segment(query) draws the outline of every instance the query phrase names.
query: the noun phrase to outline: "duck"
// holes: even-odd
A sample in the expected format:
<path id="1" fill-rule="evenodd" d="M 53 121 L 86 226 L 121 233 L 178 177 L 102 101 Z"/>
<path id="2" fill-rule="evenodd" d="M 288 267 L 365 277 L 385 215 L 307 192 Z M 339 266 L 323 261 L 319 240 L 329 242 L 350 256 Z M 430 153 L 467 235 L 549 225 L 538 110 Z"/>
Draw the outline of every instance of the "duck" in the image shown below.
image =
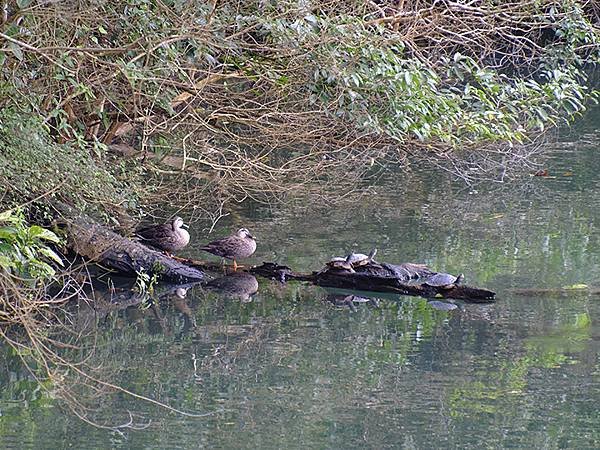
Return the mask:
<path id="1" fill-rule="evenodd" d="M 240 228 L 238 231 L 231 235 L 211 242 L 202 247 L 201 250 L 208 252 L 217 256 L 233 260 L 234 270 L 237 270 L 237 264 L 236 259 L 250 257 L 255 251 L 257 246 L 255 238 L 252 236 L 247 228 Z"/>
<path id="2" fill-rule="evenodd" d="M 188 227 L 180 216 L 176 216 L 170 221 L 163 224 L 153 225 L 140 229 L 136 233 L 143 241 L 151 246 L 164 251 L 168 254 L 182 249 L 187 246 L 190 240 L 189 232 L 184 228 Z"/>

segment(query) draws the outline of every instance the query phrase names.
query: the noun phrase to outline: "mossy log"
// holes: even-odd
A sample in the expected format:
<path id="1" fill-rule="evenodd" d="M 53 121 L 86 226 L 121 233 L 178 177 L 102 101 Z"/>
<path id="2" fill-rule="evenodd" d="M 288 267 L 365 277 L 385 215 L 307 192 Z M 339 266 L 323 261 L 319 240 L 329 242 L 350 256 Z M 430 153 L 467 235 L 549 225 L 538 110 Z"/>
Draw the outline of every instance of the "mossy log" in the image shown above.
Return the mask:
<path id="1" fill-rule="evenodd" d="M 253 273 L 264 277 L 274 278 L 280 281 L 293 280 L 308 281 L 320 286 L 369 291 L 395 293 L 403 295 L 421 296 L 427 298 L 437 298 L 460 299 L 466 302 L 479 303 L 495 302 L 495 292 L 484 289 L 464 285 L 446 286 L 431 286 L 425 283 L 421 284 L 416 283 L 401 275 L 406 270 L 423 270 L 424 275 L 434 273 L 424 266 L 409 264 L 392 265 L 388 264 L 377 265 L 382 269 L 375 269 L 367 267 L 358 272 L 336 271 L 327 271 L 307 273 L 299 273 L 292 271 L 289 267 L 270 263 L 265 263 L 249 270 Z"/>
<path id="2" fill-rule="evenodd" d="M 178 282 L 185 282 L 202 280 L 205 272 L 182 263 L 158 251 L 151 249 L 139 242 L 122 236 L 84 216 L 73 216 L 70 208 L 63 208 L 63 214 L 68 211 L 68 216 L 65 221 L 69 246 L 75 253 L 101 265 L 124 274 L 134 275 L 142 271 L 152 274 L 157 274 L 162 279 Z"/>

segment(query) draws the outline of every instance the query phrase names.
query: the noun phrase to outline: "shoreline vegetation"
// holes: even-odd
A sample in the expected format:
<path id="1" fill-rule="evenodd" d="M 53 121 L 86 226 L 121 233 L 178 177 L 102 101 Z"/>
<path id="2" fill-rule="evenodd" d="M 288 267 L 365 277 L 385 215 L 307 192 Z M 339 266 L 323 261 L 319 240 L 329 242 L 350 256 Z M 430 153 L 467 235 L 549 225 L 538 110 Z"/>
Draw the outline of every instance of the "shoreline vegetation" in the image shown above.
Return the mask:
<path id="1" fill-rule="evenodd" d="M 600 56 L 600 8 L 593 2 L 563 0 L 454 2 L 449 0 L 387 1 L 241 2 L 204 2 L 140 0 L 43 2 L 21 0 L 0 2 L 0 286 L 3 341 L 12 347 L 45 389 L 64 400 L 85 421 L 89 410 L 76 398 L 83 390 L 118 391 L 78 365 L 76 346 L 56 336 L 69 334 L 68 313 L 56 307 L 82 296 L 91 283 L 89 271 L 61 253 L 62 235 L 54 223 L 61 214 L 56 205 L 62 202 L 123 234 L 131 232 L 143 214 L 166 202 L 181 210 L 194 207 L 194 215 L 218 220 L 223 211 L 244 200 L 285 201 L 309 193 L 332 203 L 371 175 L 392 166 L 408 169 L 413 164 L 432 164 L 468 183 L 483 180 L 502 181 L 535 166 L 535 157 L 550 130 L 578 118 L 597 97 L 585 69 L 596 64 Z"/>
<path id="2" fill-rule="evenodd" d="M 198 204 L 210 214 L 224 204 L 244 198 L 260 200 L 283 199 L 329 181 L 348 187 L 378 167 L 393 164 L 403 166 L 424 161 L 440 166 L 468 182 L 483 179 L 500 180 L 531 164 L 546 131 L 577 118 L 598 93 L 590 88 L 584 66 L 596 63 L 600 54 L 599 10 L 593 3 L 569 0 L 459 3 L 450 1 L 382 2 L 225 2 L 201 4 L 144 0 L 122 0 L 114 2 L 38 2 L 22 0 L 4 2 L 0 28 L 0 183 L 8 188 L 0 203 L 3 210 L 45 193 L 64 198 L 89 213 L 91 209 L 119 224 L 144 206 L 178 198 L 180 205 Z"/>

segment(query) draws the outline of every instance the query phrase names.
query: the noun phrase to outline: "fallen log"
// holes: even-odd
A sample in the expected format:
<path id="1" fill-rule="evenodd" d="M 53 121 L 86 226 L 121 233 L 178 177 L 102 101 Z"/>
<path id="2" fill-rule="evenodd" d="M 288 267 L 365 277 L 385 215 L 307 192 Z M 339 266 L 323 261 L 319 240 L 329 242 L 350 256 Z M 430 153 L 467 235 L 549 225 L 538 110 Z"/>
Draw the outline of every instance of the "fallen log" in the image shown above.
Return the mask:
<path id="1" fill-rule="evenodd" d="M 452 282 L 441 287 L 427 281 L 437 274 L 424 265 L 407 263 L 397 265 L 385 263 L 375 263 L 374 261 L 353 270 L 334 270 L 327 267 L 319 272 L 305 273 L 295 272 L 288 267 L 272 263 L 267 263 L 242 271 L 283 282 L 290 280 L 307 281 L 319 286 L 379 292 L 385 292 L 431 298 L 461 299 L 467 302 L 491 302 L 495 300 L 495 293 L 489 290 L 472 287 Z M 160 252 L 147 247 L 140 242 L 124 237 L 97 223 L 90 218 L 76 213 L 69 206 L 61 205 L 60 210 L 65 220 L 69 246 L 74 252 L 94 262 L 123 274 L 136 275 L 143 271 L 158 275 L 161 279 L 182 283 L 203 280 L 205 276 L 203 269 L 209 268 L 205 264 L 192 260 L 170 257 Z M 249 298 L 255 291 L 255 280 L 251 283 L 240 276 L 239 284 L 248 283 Z M 448 275 L 453 281 L 457 278 Z"/>
<path id="2" fill-rule="evenodd" d="M 404 295 L 419 296 L 426 298 L 439 298 L 458 299 L 473 303 L 485 303 L 495 301 L 495 292 L 484 289 L 464 285 L 444 286 L 432 286 L 425 283 L 420 284 L 398 276 L 398 267 L 406 267 L 406 265 L 400 265 L 382 264 L 383 270 L 377 270 L 367 267 L 360 272 L 328 271 L 305 273 L 298 273 L 286 266 L 266 262 L 250 269 L 251 273 L 284 282 L 290 280 L 308 281 L 320 286 L 378 292 L 386 292 Z M 422 267 L 428 274 L 432 272 L 424 266 L 409 264 L 408 267 L 412 269 Z"/>
<path id="3" fill-rule="evenodd" d="M 124 274 L 135 275 L 143 271 L 150 274 L 154 274 L 162 279 L 177 282 L 187 282 L 200 280 L 204 279 L 204 272 L 196 268 L 182 263 L 158 251 L 151 249 L 139 242 L 119 235 L 106 227 L 95 222 L 89 217 L 74 213 L 72 209 L 65 205 L 61 205 L 60 209 L 63 215 L 63 219 L 66 229 L 69 247 L 76 253 L 91 261 Z"/>

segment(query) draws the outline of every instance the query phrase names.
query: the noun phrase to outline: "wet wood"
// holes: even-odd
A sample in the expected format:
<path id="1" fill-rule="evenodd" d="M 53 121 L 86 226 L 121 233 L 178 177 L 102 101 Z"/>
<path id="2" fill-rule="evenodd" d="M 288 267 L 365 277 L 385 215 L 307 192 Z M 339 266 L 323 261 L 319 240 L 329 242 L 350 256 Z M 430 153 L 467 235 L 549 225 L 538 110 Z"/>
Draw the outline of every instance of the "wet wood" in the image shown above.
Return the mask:
<path id="1" fill-rule="evenodd" d="M 419 284 L 402 276 L 391 268 L 405 267 L 405 265 L 382 264 L 383 270 L 366 266 L 355 273 L 344 271 L 330 271 L 307 273 L 297 273 L 288 267 L 271 263 L 265 263 L 261 265 L 250 269 L 250 273 L 282 281 L 293 280 L 308 281 L 320 286 L 369 291 L 395 293 L 403 295 L 419 296 L 427 298 L 437 298 L 458 299 L 473 303 L 485 303 L 495 301 L 495 292 L 484 289 L 462 285 L 447 287 L 432 286 L 425 284 Z M 420 267 L 429 274 L 433 273 L 424 266 Z M 419 267 L 419 265 L 408 264 L 411 268 Z"/>

